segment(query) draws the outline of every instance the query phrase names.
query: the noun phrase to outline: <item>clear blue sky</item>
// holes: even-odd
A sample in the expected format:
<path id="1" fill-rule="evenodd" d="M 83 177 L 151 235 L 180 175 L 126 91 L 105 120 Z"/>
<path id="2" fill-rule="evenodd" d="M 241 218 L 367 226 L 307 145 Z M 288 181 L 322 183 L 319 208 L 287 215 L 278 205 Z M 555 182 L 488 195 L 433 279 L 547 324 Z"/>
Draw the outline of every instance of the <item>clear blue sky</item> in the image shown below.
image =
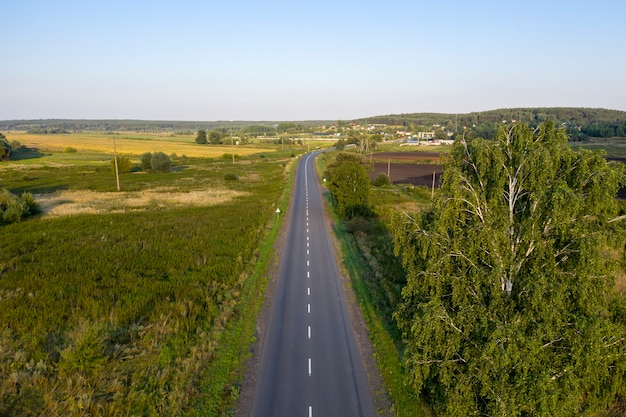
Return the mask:
<path id="1" fill-rule="evenodd" d="M 0 119 L 57 118 L 97 118 L 171 120 L 283 120 L 348 119 L 395 113 L 430 112 L 463 113 L 509 107 L 597 107 L 626 110 L 626 4 L 623 0 L 437 1 L 364 0 L 268 1 L 234 0 L 215 1 L 49 0 L 5 0 L 0 3 L 1 28 L 0 43 Z"/>

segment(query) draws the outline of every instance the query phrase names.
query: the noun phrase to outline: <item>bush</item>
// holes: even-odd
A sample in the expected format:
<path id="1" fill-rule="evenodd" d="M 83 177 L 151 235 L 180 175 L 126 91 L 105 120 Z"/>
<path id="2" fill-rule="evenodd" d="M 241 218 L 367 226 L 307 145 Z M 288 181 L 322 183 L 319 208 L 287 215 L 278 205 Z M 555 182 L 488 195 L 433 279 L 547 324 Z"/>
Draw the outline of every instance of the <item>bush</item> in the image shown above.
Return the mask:
<path id="1" fill-rule="evenodd" d="M 117 164 L 118 172 L 121 173 L 127 173 L 131 172 L 132 168 L 132 162 L 129 158 L 122 156 L 117 155 Z M 111 168 L 114 173 L 115 171 L 115 158 L 111 158 Z"/>
<path id="2" fill-rule="evenodd" d="M 5 189 L 0 192 L 0 224 L 6 224 L 18 222 L 24 218 L 37 213 L 40 211 L 39 206 L 31 193 L 23 193 L 21 197 L 18 197 Z"/>
<path id="3" fill-rule="evenodd" d="M 141 169 L 145 171 L 150 171 L 151 169 L 152 153 L 148 152 L 145 153 L 140 156 L 141 165 Z"/>
<path id="4" fill-rule="evenodd" d="M 233 159 L 233 154 L 231 153 L 224 153 L 222 156 L 223 159 L 225 160 L 229 160 Z M 234 154 L 234 158 L 235 160 L 239 160 L 241 158 L 240 155 L 236 154 Z"/>
<path id="5" fill-rule="evenodd" d="M 239 179 L 237 175 L 233 173 L 228 173 L 224 175 L 224 180 L 231 180 L 235 181 Z"/>
<path id="6" fill-rule="evenodd" d="M 75 148 L 71 147 L 67 147 L 64 149 L 64 153 L 75 153 L 78 151 Z"/>
<path id="7" fill-rule="evenodd" d="M 152 171 L 159 172 L 170 172 L 171 168 L 171 161 L 169 157 L 164 153 L 159 151 L 152 154 L 151 161 L 151 167 Z"/>
<path id="8" fill-rule="evenodd" d="M 12 152 L 12 148 L 10 144 L 6 139 L 4 135 L 0 133 L 0 160 L 8 160 L 10 157 Z"/>
<path id="9" fill-rule="evenodd" d="M 376 177 L 372 182 L 373 186 L 380 187 L 387 186 L 391 185 L 391 181 L 388 175 L 387 175 L 383 173 L 379 173 Z"/>

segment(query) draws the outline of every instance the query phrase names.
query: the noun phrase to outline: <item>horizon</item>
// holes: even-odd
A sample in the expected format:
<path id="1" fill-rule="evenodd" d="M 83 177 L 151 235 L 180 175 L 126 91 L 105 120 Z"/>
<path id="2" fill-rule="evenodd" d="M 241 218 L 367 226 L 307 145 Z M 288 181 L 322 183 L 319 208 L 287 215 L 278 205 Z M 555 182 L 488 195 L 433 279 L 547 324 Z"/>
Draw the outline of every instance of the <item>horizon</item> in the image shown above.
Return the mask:
<path id="1" fill-rule="evenodd" d="M 69 0 L 51 4 L 30 0 L 0 5 L 0 11 L 7 19 L 2 45 L 7 60 L 0 70 L 0 120 L 281 121 L 352 120 L 385 115 L 424 113 L 463 114 L 509 108 L 599 108 L 626 111 L 626 84 L 622 74 L 626 56 L 620 52 L 626 31 L 620 20 L 626 10 L 626 4 L 612 0 L 594 2 L 553 0 L 548 4 L 535 0 L 520 4 L 501 4 L 487 0 L 469 4 L 457 0 L 407 3 L 397 0 L 389 2 L 324 1 L 313 4 L 297 4 L 276 0 L 260 4 L 247 0 L 216 4 L 187 0 L 171 4 L 141 0 L 130 4 L 117 0 L 98 5 Z"/>
<path id="2" fill-rule="evenodd" d="M 419 114 L 433 114 L 447 116 L 462 116 L 477 113 L 495 112 L 499 111 L 512 110 L 545 109 L 576 109 L 617 111 L 626 113 L 625 110 L 614 109 L 598 107 L 554 107 L 512 107 L 475 111 L 471 111 L 466 113 L 432 112 L 428 111 L 411 113 L 407 112 L 388 114 L 382 114 L 366 116 L 356 119 L 337 119 L 333 118 L 327 119 L 281 119 L 247 120 L 242 119 L 230 120 L 185 120 L 181 119 L 177 120 L 171 119 L 130 119 L 126 118 L 120 119 L 109 119 L 95 118 L 91 119 L 83 118 L 46 118 L 24 119 L 0 119 L 0 123 L 5 122 L 23 122 L 46 121 L 103 121 L 122 122 L 126 121 L 133 122 L 152 122 L 156 123 L 160 122 L 187 123 L 253 123 L 285 122 L 287 123 L 300 122 L 308 123 L 319 122 L 336 122 L 338 121 L 349 122 L 379 117 L 390 117 Z"/>

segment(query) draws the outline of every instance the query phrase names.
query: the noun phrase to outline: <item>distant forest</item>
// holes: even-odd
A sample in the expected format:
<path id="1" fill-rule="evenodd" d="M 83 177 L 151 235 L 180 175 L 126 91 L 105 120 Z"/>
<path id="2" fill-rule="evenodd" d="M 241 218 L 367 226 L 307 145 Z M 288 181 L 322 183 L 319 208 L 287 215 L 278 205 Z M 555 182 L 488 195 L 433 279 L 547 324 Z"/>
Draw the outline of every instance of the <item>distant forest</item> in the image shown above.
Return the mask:
<path id="1" fill-rule="evenodd" d="M 14 120 L 0 121 L 0 131 L 18 130 L 48 134 L 91 131 L 106 132 L 132 131 L 137 132 L 195 134 L 199 129 L 210 130 L 215 129 L 227 133 L 254 135 L 270 135 L 275 132 L 284 133 L 314 133 L 319 126 L 336 124 L 343 127 L 349 122 L 360 124 L 381 124 L 406 127 L 412 130 L 432 129 L 433 125 L 438 125 L 453 133 L 468 131 L 475 135 L 489 139 L 494 137 L 499 125 L 516 122 L 523 122 L 535 127 L 545 121 L 550 120 L 565 128 L 571 139 L 575 141 L 599 138 L 626 137 L 626 112 L 615 110 L 584 108 L 512 108 L 462 114 L 426 113 L 417 113 L 377 116 L 349 121 L 308 121 L 290 122 L 268 121 L 156 121 L 130 120 L 68 120 L 56 119 L 34 120 Z"/>
<path id="2" fill-rule="evenodd" d="M 264 134 L 283 130 L 285 126 L 296 125 L 292 123 L 283 123 L 271 121 L 161 121 L 131 120 L 88 120 L 54 119 L 39 119 L 37 120 L 12 120 L 0 121 L 0 131 L 27 131 L 31 133 L 56 134 L 78 132 L 132 132 L 165 133 L 194 134 L 200 129 L 209 130 L 219 130 L 225 132 L 231 131 L 236 133 L 259 134 Z M 333 123 L 322 121 L 304 121 L 297 124 L 301 127 L 309 130 L 313 127 L 322 124 Z"/>
<path id="3" fill-rule="evenodd" d="M 373 124 L 382 124 L 412 127 L 440 125 L 446 127 L 449 131 L 458 132 L 465 130 L 473 131 L 478 137 L 491 138 L 495 135 L 498 125 L 505 123 L 521 122 L 534 126 L 549 120 L 566 128 L 571 140 L 585 140 L 592 138 L 626 137 L 626 112 L 615 110 L 584 108 L 512 108 L 462 114 L 424 113 L 403 114 L 371 117 L 357 120 L 357 122 Z"/>

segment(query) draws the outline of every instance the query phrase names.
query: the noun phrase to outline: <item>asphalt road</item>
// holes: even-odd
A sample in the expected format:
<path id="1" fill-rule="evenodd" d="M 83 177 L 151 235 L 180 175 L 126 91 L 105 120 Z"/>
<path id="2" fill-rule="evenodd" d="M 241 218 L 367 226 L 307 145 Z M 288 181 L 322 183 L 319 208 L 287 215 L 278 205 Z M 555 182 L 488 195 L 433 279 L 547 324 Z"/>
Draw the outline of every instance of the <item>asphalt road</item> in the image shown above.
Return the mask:
<path id="1" fill-rule="evenodd" d="M 313 164 L 314 154 L 303 156 L 298 165 L 291 212 L 287 213 L 289 225 L 279 267 L 277 281 L 261 355 L 251 415 L 257 417 L 377 416 L 363 364 L 355 339 L 337 266 L 334 248 L 324 221 L 323 208 Z"/>

